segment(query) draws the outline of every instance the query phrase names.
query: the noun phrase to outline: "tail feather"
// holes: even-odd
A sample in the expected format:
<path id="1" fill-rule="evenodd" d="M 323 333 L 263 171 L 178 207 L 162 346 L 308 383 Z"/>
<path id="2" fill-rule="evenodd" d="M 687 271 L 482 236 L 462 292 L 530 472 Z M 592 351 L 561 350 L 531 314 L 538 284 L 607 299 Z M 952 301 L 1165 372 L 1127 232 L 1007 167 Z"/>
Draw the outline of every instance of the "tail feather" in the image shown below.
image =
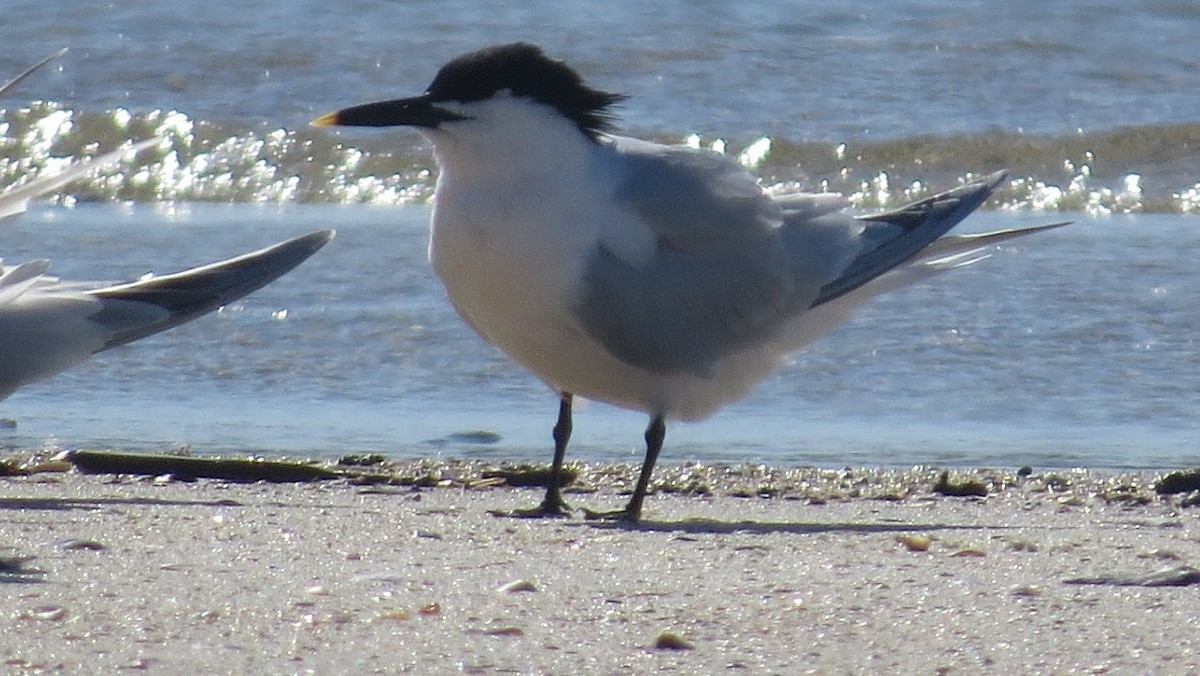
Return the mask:
<path id="1" fill-rule="evenodd" d="M 49 268 L 49 261 L 45 259 L 39 259 L 15 266 L 6 268 L 0 264 L 0 306 L 13 301 L 34 285 Z"/>
<path id="2" fill-rule="evenodd" d="M 64 171 L 54 176 L 38 178 L 11 189 L 0 196 L 0 219 L 20 214 L 27 210 L 29 202 L 34 198 L 58 189 L 98 167 L 121 159 L 159 142 L 159 139 L 149 139 L 90 159 L 75 163 Z M 60 57 L 68 51 L 64 48 L 44 59 L 9 81 L 0 86 L 0 95 L 4 94 L 40 68 Z"/>
<path id="3" fill-rule="evenodd" d="M 1072 223 L 1068 221 L 1037 226 L 974 234 L 958 235 L 948 235 L 940 238 L 920 252 L 915 260 L 937 260 L 975 251 L 993 245 L 1016 238 L 1060 228 Z"/>

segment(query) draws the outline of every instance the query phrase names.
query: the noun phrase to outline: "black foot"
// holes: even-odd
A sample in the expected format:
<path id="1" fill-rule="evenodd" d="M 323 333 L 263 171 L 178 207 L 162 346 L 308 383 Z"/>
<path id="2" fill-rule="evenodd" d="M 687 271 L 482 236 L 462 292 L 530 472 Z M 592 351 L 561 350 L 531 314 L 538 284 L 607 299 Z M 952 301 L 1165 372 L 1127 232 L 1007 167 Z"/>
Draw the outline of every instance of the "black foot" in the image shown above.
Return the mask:
<path id="1" fill-rule="evenodd" d="M 500 510 L 489 510 L 489 514 L 497 517 L 520 518 L 534 518 L 567 517 L 571 515 L 571 508 L 559 497 L 557 500 L 547 499 L 536 507 L 528 509 Z"/>
<path id="2" fill-rule="evenodd" d="M 640 518 L 640 509 L 636 511 L 632 510 L 628 507 L 618 510 L 599 512 L 587 509 L 583 509 L 585 520 L 611 521 L 628 524 L 635 524 L 639 522 Z"/>

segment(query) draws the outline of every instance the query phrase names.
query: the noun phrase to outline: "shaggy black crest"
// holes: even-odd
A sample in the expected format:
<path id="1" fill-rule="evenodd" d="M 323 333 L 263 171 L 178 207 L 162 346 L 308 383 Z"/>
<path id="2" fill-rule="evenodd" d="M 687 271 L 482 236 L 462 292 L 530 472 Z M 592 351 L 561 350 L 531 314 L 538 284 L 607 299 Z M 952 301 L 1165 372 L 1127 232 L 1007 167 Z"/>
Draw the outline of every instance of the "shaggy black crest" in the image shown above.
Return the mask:
<path id="1" fill-rule="evenodd" d="M 553 107 L 577 125 L 581 132 L 595 140 L 600 133 L 612 131 L 614 115 L 611 107 L 624 99 L 623 95 L 610 93 L 588 87 L 577 73 L 564 63 L 547 57 L 538 46 L 526 43 L 516 43 L 487 48 L 459 56 L 441 68 L 426 92 L 433 101 L 449 101 L 468 102 L 484 100 L 506 89 L 516 96 L 527 97 Z"/>

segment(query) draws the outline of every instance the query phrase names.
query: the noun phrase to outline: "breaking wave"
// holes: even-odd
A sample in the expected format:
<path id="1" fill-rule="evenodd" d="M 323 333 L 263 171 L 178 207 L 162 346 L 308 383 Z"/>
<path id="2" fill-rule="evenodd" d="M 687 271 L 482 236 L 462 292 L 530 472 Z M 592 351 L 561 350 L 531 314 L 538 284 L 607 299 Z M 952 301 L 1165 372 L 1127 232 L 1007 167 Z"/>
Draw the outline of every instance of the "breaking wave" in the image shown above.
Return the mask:
<path id="1" fill-rule="evenodd" d="M 73 110 L 52 102 L 0 111 L 0 188 L 61 171 L 68 163 L 155 136 L 162 142 L 122 164 L 102 169 L 49 198 L 67 205 L 80 201 L 308 202 L 399 205 L 430 200 L 436 175 L 429 149 L 417 135 L 405 130 L 367 133 L 259 127 L 239 128 L 162 109 L 136 114 L 121 108 L 101 113 Z M 1097 214 L 1141 212 L 1200 213 L 1200 177 L 1195 156 L 1200 149 L 1199 123 L 1136 127 L 1052 137 L 997 131 L 969 137 L 926 136 L 866 143 L 755 138 L 728 141 L 683 135 L 655 140 L 712 148 L 733 155 L 761 178 L 768 191 L 827 191 L 845 193 L 856 207 L 866 209 L 895 206 L 995 169 L 1010 169 L 1010 186 L 993 200 L 993 208 L 1040 212 L 1064 211 Z"/>

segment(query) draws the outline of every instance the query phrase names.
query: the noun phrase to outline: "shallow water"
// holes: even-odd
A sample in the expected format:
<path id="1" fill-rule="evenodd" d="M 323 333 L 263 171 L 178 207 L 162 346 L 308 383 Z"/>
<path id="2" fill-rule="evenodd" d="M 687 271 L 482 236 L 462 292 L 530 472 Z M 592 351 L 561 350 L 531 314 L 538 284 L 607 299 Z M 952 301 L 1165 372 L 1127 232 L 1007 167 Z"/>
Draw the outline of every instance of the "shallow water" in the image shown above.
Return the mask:
<path id="1" fill-rule="evenodd" d="M 0 432 L 0 442 L 23 448 L 45 445 L 161 450 L 187 445 L 197 452 L 256 451 L 325 456 L 359 452 L 546 460 L 557 400 L 548 390 L 473 335 L 452 312 L 425 259 L 428 208 L 307 205 L 84 205 L 71 209 L 42 206 L 6 230 L 10 261 L 45 255 L 54 261 L 53 272 L 69 279 L 124 279 L 215 260 L 321 227 L 337 227 L 339 236 L 324 250 L 289 276 L 217 314 L 104 355 L 66 374 L 25 388 L 0 404 L 0 415 L 17 421 L 17 429 Z M 748 398 L 702 423 L 672 425 L 664 459 L 828 465 L 1019 465 L 1149 468 L 1200 462 L 1194 429 L 1200 410 L 1200 301 L 1190 258 L 1177 253 L 1200 249 L 1200 232 L 1193 219 L 1167 214 L 1083 218 L 1071 227 L 1007 246 L 979 264 L 881 299 L 864 308 L 850 324 L 810 348 Z M 644 416 L 598 404 L 580 406 L 571 454 L 575 459 L 638 460 Z M 981 212 L 966 222 L 972 231 L 1032 224 L 1036 218 L 1003 212 Z"/>

